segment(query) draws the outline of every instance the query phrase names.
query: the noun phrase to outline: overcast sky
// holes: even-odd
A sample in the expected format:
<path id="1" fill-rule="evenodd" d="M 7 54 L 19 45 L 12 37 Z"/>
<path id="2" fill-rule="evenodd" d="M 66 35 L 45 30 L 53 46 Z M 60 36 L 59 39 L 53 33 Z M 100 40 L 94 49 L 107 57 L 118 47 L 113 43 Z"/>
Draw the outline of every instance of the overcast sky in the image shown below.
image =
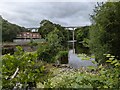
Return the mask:
<path id="1" fill-rule="evenodd" d="M 36 0 L 32 0 L 29 2 L 8 2 L 5 0 L 0 3 L 0 15 L 2 15 L 2 17 L 10 22 L 21 26 L 28 27 L 39 27 L 40 20 L 47 19 L 55 23 L 60 24 L 63 26 L 84 26 L 89 25 L 91 24 L 89 14 L 92 14 L 93 10 L 95 6 L 96 2 L 33 2 Z"/>

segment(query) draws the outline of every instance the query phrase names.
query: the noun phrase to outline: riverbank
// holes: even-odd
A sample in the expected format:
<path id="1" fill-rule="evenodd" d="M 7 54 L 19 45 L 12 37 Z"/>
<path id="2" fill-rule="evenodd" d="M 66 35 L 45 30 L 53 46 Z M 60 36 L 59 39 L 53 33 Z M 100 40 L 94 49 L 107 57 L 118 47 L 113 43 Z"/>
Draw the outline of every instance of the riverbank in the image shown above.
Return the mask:
<path id="1" fill-rule="evenodd" d="M 97 72 L 89 69 L 87 68 L 82 67 L 78 69 L 77 67 L 77 69 L 72 67 L 71 67 L 67 64 L 55 65 L 57 66 L 50 64 L 53 65 L 49 67 L 51 67 L 50 70 L 52 73 L 51 77 L 49 77 L 47 81 L 43 83 L 37 83 L 37 88 L 42 88 L 40 87 L 45 88 L 55 88 L 62 87 L 63 88 L 65 84 L 65 88 L 66 86 L 66 84 L 71 82 L 68 80 L 72 80 L 72 78 L 74 82 L 75 81 L 78 79 L 74 78 L 78 76 L 81 77 L 80 75 L 84 74 L 82 73 L 87 74 L 93 75 L 97 74 Z M 71 88 L 77 87 L 75 86 L 71 86 Z M 71 83 L 72 85 L 72 82 Z"/>
<path id="2" fill-rule="evenodd" d="M 92 62 L 95 62 L 95 59 L 93 57 L 89 57 L 89 59 L 87 55 L 86 56 L 81 54 L 77 54 L 79 55 L 73 53 L 73 50 L 70 50 L 68 56 L 69 58 L 68 59 L 69 63 L 68 64 L 72 67 L 77 68 L 91 66 L 96 66 L 98 65 Z M 84 58 L 84 59 L 83 60 L 83 58 Z"/>

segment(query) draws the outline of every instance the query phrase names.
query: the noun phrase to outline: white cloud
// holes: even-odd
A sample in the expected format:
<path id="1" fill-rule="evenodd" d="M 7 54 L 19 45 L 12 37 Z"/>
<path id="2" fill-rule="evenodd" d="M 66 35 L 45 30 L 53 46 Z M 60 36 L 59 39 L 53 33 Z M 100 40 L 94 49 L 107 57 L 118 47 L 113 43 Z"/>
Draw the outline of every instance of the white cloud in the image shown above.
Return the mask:
<path id="1" fill-rule="evenodd" d="M 9 0 L 11 1 L 7 0 L 1 0 L 1 2 L 101 2 L 112 1 L 113 3 L 114 0 Z M 120 0 L 116 0 L 115 1 L 119 1 Z"/>
<path id="2" fill-rule="evenodd" d="M 13 23 L 26 27 L 38 27 L 41 20 L 46 19 L 53 21 L 55 23 L 62 24 L 60 25 L 67 26 L 79 26 L 90 25 L 89 14 L 91 14 L 93 9 L 94 9 L 95 3 L 96 2 L 18 2 L 13 2 L 16 0 L 12 0 L 12 2 L 6 2 L 5 1 L 1 3 L 0 4 L 0 13 L 3 17 L 4 18 Z M 37 1 L 39 0 L 34 0 Z"/>

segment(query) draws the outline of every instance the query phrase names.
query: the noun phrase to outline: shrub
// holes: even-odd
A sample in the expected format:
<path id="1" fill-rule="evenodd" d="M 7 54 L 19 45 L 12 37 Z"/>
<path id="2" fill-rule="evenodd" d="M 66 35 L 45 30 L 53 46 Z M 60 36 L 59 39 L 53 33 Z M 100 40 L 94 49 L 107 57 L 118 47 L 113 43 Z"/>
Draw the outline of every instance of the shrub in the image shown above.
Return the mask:
<path id="1" fill-rule="evenodd" d="M 40 62 L 37 62 L 37 53 L 33 53 L 23 52 L 22 48 L 21 47 L 17 47 L 17 50 L 13 55 L 7 54 L 2 57 L 2 72 L 3 78 L 2 76 L 3 85 L 2 83 L 3 87 L 1 88 L 6 89 L 11 89 L 15 88 L 15 87 L 19 89 L 22 88 L 26 88 L 26 87 L 31 85 L 32 84 L 36 85 L 36 82 L 40 82 L 43 78 L 47 76 L 48 74 L 47 70 L 46 70 L 44 65 Z"/>
<path id="2" fill-rule="evenodd" d="M 45 44 L 40 44 L 39 47 L 38 52 L 37 50 L 38 55 L 38 59 L 44 61 L 51 63 L 56 61 L 56 58 L 55 58 L 57 54 L 59 51 L 59 47 L 56 47 L 56 48 L 53 46 L 47 43 Z"/>
<path id="3" fill-rule="evenodd" d="M 42 45 L 42 43 L 39 47 L 38 54 L 39 59 L 45 61 L 50 62 L 54 62 L 57 60 L 55 58 L 58 53 L 62 48 L 61 42 L 62 38 L 58 36 L 59 32 L 59 31 L 56 27 L 55 30 L 50 32 L 51 33 L 47 34 L 46 41 L 47 44 L 46 45 Z"/>
<path id="4" fill-rule="evenodd" d="M 56 57 L 56 60 L 59 60 L 61 64 L 68 64 L 68 51 L 59 51 L 59 52 Z"/>
<path id="5" fill-rule="evenodd" d="M 38 51 L 37 50 L 38 55 L 38 59 L 44 61 L 48 62 L 52 62 L 52 56 L 53 58 L 51 51 L 52 53 L 52 51 L 48 44 L 43 44 L 45 45 L 40 45 Z"/>

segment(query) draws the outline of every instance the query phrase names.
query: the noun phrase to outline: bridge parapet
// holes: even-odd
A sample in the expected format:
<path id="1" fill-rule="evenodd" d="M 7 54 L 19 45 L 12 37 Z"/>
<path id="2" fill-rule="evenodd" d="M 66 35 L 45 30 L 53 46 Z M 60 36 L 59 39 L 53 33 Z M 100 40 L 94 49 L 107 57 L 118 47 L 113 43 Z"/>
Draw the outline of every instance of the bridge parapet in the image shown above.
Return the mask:
<path id="1" fill-rule="evenodd" d="M 25 28 L 33 32 L 38 32 L 39 27 L 38 29 L 38 27 L 34 27 L 30 28 Z"/>

